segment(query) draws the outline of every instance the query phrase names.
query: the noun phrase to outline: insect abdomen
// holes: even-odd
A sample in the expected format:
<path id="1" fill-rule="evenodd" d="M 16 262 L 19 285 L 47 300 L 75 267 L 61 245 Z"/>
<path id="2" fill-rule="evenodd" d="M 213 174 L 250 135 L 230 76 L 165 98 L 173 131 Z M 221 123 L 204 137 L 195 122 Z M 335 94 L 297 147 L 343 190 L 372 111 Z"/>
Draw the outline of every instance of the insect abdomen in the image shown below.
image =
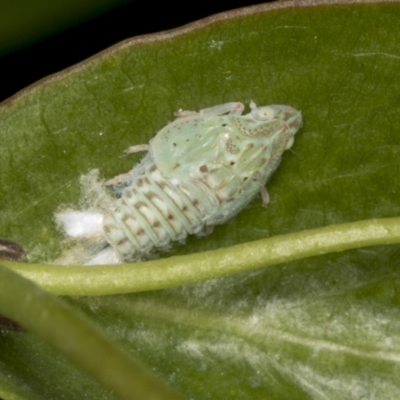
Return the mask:
<path id="1" fill-rule="evenodd" d="M 173 182 L 163 177 L 155 165 L 151 163 L 143 175 L 135 177 L 131 185 L 124 189 L 121 198 L 116 201 L 114 209 L 104 216 L 103 229 L 107 240 L 114 248 L 123 260 L 129 260 L 140 254 L 148 254 L 152 249 L 166 246 L 171 242 L 185 239 L 187 235 L 199 233 L 205 228 L 205 218 L 218 201 L 209 193 L 209 189 L 201 183 L 181 182 Z"/>

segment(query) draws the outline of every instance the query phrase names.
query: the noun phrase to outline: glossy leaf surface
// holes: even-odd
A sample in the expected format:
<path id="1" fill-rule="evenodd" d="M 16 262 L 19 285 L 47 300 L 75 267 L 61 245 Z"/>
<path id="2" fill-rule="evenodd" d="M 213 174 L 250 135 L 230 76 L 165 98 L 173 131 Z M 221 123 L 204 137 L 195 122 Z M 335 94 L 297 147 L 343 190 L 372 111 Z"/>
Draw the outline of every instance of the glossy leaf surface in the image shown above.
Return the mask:
<path id="1" fill-rule="evenodd" d="M 59 253 L 61 236 L 53 223 L 54 211 L 66 206 L 79 207 L 79 176 L 96 167 L 105 179 L 126 171 L 141 157 L 124 157 L 122 151 L 130 145 L 148 142 L 178 108 L 199 109 L 230 101 L 288 104 L 303 111 L 304 127 L 298 134 L 292 152 L 286 152 L 281 165 L 268 184 L 271 202 L 266 210 L 257 198 L 243 212 L 205 238 L 189 238 L 185 246 L 176 245 L 163 257 L 215 249 L 275 235 L 339 223 L 399 215 L 400 60 L 399 3 L 334 4 L 311 7 L 292 7 L 290 2 L 279 5 L 280 9 L 256 8 L 250 12 L 234 13 L 182 31 L 128 42 L 51 79 L 12 99 L 0 110 L 1 161 L 1 235 L 22 245 L 33 262 L 51 260 Z M 397 398 L 400 392 L 398 377 L 400 371 L 399 246 L 390 245 L 322 256 L 181 288 L 137 294 L 88 298 L 69 298 L 69 302 L 86 313 L 122 348 L 148 365 L 187 399 L 290 399 Z M 86 383 L 85 378 L 26 332 L 4 332 L 0 340 L 0 379 L 23 390 L 23 399 L 75 397 L 72 386 L 91 398 L 112 398 Z"/>

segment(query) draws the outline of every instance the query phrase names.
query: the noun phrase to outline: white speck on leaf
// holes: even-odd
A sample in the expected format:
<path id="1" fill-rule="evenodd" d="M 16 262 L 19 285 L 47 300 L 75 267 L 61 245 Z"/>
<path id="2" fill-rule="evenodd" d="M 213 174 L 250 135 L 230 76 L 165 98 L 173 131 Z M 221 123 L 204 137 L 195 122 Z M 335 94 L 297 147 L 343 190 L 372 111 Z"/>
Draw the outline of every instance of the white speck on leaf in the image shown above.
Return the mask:
<path id="1" fill-rule="evenodd" d="M 224 42 L 223 41 L 219 41 L 211 40 L 210 44 L 210 48 L 213 49 L 221 50 L 221 49 L 224 44 Z"/>

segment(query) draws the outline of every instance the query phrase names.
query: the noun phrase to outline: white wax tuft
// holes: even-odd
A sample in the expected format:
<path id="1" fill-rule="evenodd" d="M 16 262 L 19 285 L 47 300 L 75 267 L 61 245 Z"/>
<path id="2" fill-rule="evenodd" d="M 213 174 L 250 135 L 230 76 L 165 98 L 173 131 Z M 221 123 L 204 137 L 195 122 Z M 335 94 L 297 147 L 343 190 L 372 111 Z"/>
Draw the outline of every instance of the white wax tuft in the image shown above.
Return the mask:
<path id="1" fill-rule="evenodd" d="M 105 248 L 95 255 L 93 255 L 89 261 L 84 264 L 87 265 L 97 265 L 112 264 L 116 264 L 120 263 L 120 261 L 117 255 L 114 250 L 110 245 L 109 247 Z"/>
<path id="2" fill-rule="evenodd" d="M 62 226 L 67 235 L 71 237 L 77 237 L 88 236 L 102 233 L 103 214 L 99 212 L 89 211 L 77 211 L 70 210 L 58 213 L 55 216 L 56 219 Z"/>

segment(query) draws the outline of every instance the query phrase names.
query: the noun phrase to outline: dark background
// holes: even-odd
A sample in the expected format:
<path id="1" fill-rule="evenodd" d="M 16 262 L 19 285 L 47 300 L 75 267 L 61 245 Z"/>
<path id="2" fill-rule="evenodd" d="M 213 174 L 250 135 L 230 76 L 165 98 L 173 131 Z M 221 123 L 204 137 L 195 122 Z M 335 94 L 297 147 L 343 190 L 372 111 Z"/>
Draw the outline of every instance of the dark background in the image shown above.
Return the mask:
<path id="1" fill-rule="evenodd" d="M 131 1 L 95 18 L 76 26 L 22 49 L 8 54 L 0 58 L 0 102 L 36 81 L 79 62 L 124 39 L 135 36 L 174 28 L 220 12 L 242 7 L 269 2 L 274 0 L 254 1 L 238 0 L 221 3 L 217 0 L 211 1 L 190 2 L 185 10 L 175 0 L 159 4 L 143 1 L 131 0 Z"/>

